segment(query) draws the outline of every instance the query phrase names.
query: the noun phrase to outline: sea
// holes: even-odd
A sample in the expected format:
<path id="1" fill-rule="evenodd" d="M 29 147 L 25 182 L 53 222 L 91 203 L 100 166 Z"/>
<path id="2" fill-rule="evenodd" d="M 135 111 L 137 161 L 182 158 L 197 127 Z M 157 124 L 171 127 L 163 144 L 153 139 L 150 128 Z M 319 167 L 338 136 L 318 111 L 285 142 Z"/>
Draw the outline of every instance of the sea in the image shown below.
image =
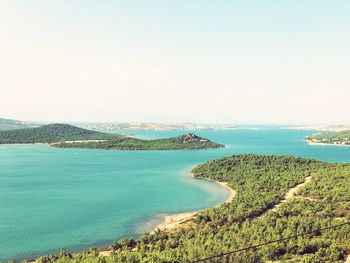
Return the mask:
<path id="1" fill-rule="evenodd" d="M 224 149 L 160 151 L 134 151 L 71 149 L 54 148 L 44 144 L 20 145 L 0 145 L 0 261 L 14 259 L 18 260 L 35 258 L 39 256 L 57 252 L 62 247 L 71 253 L 94 247 L 104 247 L 121 238 L 136 238 L 151 230 L 163 221 L 165 215 L 201 210 L 217 205 L 225 201 L 230 195 L 229 191 L 221 185 L 205 180 L 194 179 L 191 175 L 191 169 L 197 165 L 217 158 L 247 153 L 283 155 L 306 157 L 329 162 L 350 162 L 350 147 L 308 145 L 303 138 L 315 131 L 295 130 L 278 127 L 260 127 L 256 129 L 222 130 L 204 130 L 192 131 L 176 130 L 164 131 L 144 130 L 116 131 L 116 133 L 129 134 L 137 138 L 150 139 L 170 137 L 192 132 L 200 136 L 225 145 Z"/>

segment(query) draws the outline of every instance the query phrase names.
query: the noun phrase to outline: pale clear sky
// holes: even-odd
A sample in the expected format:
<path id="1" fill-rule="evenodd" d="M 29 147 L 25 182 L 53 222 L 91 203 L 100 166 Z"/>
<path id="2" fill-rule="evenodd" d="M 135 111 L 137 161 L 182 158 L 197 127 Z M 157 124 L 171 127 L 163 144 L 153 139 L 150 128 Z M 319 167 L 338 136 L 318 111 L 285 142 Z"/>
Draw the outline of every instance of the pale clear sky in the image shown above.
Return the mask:
<path id="1" fill-rule="evenodd" d="M 43 0 L 31 1 L 1 0 L 0 5 L 0 117 L 25 120 L 66 121 L 104 121 L 117 122 L 140 121 L 229 123 L 350 123 L 350 0 L 286 0 L 282 1 L 266 0 L 215 1 L 211 0 L 187 0 L 97 1 Z"/>

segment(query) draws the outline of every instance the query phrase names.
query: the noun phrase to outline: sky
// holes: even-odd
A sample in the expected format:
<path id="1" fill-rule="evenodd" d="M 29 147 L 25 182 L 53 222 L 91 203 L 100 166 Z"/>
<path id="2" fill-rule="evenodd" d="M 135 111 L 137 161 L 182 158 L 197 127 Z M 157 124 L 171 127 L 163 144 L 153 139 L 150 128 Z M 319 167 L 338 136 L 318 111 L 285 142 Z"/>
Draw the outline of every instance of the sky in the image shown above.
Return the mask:
<path id="1" fill-rule="evenodd" d="M 129 1 L 51 0 L 1 0 L 0 5 L 0 117 L 23 120 L 40 121 L 93 122 L 175 122 L 264 124 L 350 124 L 350 1 L 330 0 L 254 0 L 175 0 L 171 1 L 157 0 Z"/>

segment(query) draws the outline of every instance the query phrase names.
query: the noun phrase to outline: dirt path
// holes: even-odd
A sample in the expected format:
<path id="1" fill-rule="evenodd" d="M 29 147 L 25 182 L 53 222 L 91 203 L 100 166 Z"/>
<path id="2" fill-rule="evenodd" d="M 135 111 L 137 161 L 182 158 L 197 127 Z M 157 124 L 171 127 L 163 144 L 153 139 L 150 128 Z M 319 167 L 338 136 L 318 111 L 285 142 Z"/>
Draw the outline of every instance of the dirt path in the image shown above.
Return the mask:
<path id="1" fill-rule="evenodd" d="M 310 182 L 312 178 L 312 176 L 309 176 L 305 178 L 304 182 L 297 185 L 289 190 L 285 195 L 282 200 L 271 209 L 273 211 L 275 210 L 283 204 L 283 203 L 292 198 L 296 196 L 295 195 L 300 189 L 301 188 L 306 184 Z"/>

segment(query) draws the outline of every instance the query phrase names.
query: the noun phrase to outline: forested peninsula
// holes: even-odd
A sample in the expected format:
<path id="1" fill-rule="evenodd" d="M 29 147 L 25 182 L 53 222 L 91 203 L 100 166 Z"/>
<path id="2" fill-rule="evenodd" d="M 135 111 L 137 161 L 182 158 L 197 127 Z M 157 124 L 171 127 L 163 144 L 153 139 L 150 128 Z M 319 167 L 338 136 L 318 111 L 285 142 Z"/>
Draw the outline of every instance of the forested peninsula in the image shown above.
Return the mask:
<path id="1" fill-rule="evenodd" d="M 350 147 L 350 131 L 348 130 L 346 131 L 335 132 L 319 133 L 313 134 L 307 137 L 306 138 L 307 141 L 312 143 L 319 144 L 341 145 L 349 145 Z"/>
<path id="2" fill-rule="evenodd" d="M 223 158 L 207 162 L 194 168 L 193 173 L 194 177 L 226 182 L 238 193 L 231 202 L 200 212 L 182 227 L 172 231 L 155 231 L 144 235 L 137 239 L 125 239 L 116 241 L 102 253 L 95 248 L 73 255 L 62 249 L 58 255 L 51 255 L 39 258 L 38 262 L 180 262 L 190 262 L 238 249 L 309 232 L 313 233 L 247 250 L 210 260 L 204 262 L 265 262 L 269 261 L 308 262 L 344 262 L 350 247 L 350 226 L 348 222 L 350 213 L 350 164 L 329 163 L 308 159 L 284 156 L 258 155 L 248 154 Z M 292 188 L 304 182 L 306 178 L 311 178 L 293 197 L 286 200 L 286 194 Z M 340 227 L 323 230 L 325 228 L 340 225 Z"/>
<path id="3" fill-rule="evenodd" d="M 192 133 L 189 133 L 181 136 L 163 139 L 145 140 L 119 135 L 88 130 L 65 124 L 51 124 L 33 128 L 16 129 L 14 130 L 0 131 L 0 144 L 34 143 L 47 143 L 54 147 L 69 148 L 101 149 L 110 150 L 192 150 L 205 149 L 222 148 L 224 145 L 213 142 L 208 139 L 200 137 Z"/>

